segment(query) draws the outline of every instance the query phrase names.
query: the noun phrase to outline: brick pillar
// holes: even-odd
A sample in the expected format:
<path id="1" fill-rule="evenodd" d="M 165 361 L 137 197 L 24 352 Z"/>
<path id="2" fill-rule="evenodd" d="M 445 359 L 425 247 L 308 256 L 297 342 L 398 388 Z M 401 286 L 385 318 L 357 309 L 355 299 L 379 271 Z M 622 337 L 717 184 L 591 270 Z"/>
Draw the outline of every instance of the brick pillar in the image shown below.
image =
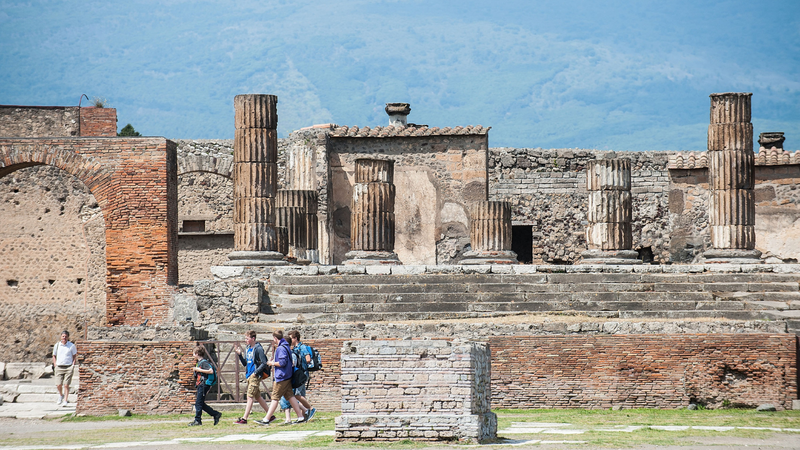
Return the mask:
<path id="1" fill-rule="evenodd" d="M 277 191 L 277 96 L 257 94 L 236 95 L 234 100 L 235 120 L 234 162 L 233 167 L 234 197 L 234 251 L 230 253 L 227 265 L 248 266 L 266 266 L 286 264 L 283 254 L 278 251 L 278 239 L 275 228 L 275 198 Z"/>
<path id="2" fill-rule="evenodd" d="M 357 159 L 355 163 L 355 183 L 353 187 L 353 198 L 351 206 L 351 251 L 345 255 L 345 264 L 400 264 L 397 256 L 394 252 L 394 244 L 395 220 L 394 213 L 395 187 L 393 183 L 393 160 Z"/>
<path id="3" fill-rule="evenodd" d="M 751 123 L 751 93 L 711 94 L 710 121 L 708 132 L 709 188 L 709 220 L 712 248 L 704 253 L 705 263 L 760 263 L 761 252 L 755 249 L 755 212 L 754 183 L 755 159 L 753 151 L 753 127 Z"/>
<path id="4" fill-rule="evenodd" d="M 509 202 L 501 201 L 480 201 L 469 206 L 470 220 L 470 235 L 471 251 L 466 253 L 460 263 L 469 265 L 474 264 L 512 264 L 517 263 L 517 254 L 511 250 L 512 242 L 511 207 Z"/>
<path id="5" fill-rule="evenodd" d="M 632 238 L 631 225 L 632 217 L 631 182 L 631 164 L 629 159 L 604 159 L 590 161 L 587 168 L 588 212 L 588 224 L 586 234 L 588 250 L 582 253 L 583 264 L 641 264 L 636 251 L 632 251 Z"/>
<path id="6" fill-rule="evenodd" d="M 278 190 L 277 206 L 298 207 L 303 209 L 304 239 L 300 246 L 304 249 L 304 254 L 298 258 L 314 263 L 319 263 L 318 244 L 318 193 L 313 190 Z"/>

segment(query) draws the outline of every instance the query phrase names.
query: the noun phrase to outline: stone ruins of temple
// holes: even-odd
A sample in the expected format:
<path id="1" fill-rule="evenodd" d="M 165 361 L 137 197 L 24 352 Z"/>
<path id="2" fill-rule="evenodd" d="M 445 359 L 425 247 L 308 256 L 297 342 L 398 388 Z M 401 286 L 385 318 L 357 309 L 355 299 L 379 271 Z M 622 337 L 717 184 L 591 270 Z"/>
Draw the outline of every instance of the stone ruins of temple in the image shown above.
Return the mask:
<path id="1" fill-rule="evenodd" d="M 519 368 L 512 376 L 493 370 L 485 404 L 507 408 L 582 407 L 681 407 L 693 401 L 714 408 L 728 401 L 747 406 L 768 402 L 787 410 L 797 401 L 797 331 L 800 327 L 800 189 L 800 157 L 783 149 L 781 133 L 761 133 L 759 155 L 753 155 L 749 94 L 712 94 L 707 152 L 622 152 L 489 148 L 488 126 L 431 127 L 408 122 L 409 104 L 387 103 L 388 127 L 321 125 L 295 131 L 285 140 L 277 140 L 277 97 L 251 94 L 234 98 L 234 141 L 175 142 L 162 138 L 84 137 L 83 131 L 103 128 L 78 118 L 98 112 L 0 107 L 0 219 L 7 234 L 0 237 L 1 273 L 0 300 L 8 314 L 2 330 L 10 337 L 28 333 L 37 324 L 82 330 L 80 412 L 99 415 L 122 407 L 148 413 L 184 411 L 191 405 L 190 349 L 198 340 L 234 340 L 246 329 L 296 328 L 325 355 L 325 372 L 311 380 L 315 404 L 332 409 L 342 408 L 341 389 L 351 362 L 343 342 L 389 340 L 380 348 L 411 346 L 420 358 L 431 337 L 449 341 L 489 341 L 489 362 Z M 346 428 L 362 419 L 343 415 L 340 438 L 377 438 L 377 430 Z M 37 344 L 14 338 L 3 357 L 35 357 Z M 31 231 L 40 219 L 50 227 L 71 226 L 68 236 L 81 244 L 74 248 L 53 237 L 59 231 Z M 482 440 L 487 435 L 448 430 L 436 436 Z M 475 420 L 491 430 L 488 408 L 480 407 Z M 41 264 L 44 257 L 63 258 L 68 264 Z M 420 425 L 418 438 L 435 437 Z M 405 436 L 386 427 L 383 437 Z M 58 126 L 40 126 L 44 114 Z M 650 355 L 671 351 L 655 364 Z M 136 400 L 145 392 L 152 400 L 144 404 Z"/>

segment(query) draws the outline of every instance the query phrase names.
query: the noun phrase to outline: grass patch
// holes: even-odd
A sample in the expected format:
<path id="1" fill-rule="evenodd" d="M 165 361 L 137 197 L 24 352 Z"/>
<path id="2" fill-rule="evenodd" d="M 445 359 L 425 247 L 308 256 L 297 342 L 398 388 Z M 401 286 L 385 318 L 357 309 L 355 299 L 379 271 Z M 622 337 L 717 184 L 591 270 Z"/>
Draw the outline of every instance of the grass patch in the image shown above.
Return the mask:
<path id="1" fill-rule="evenodd" d="M 683 410 L 634 409 L 617 411 L 572 409 L 566 410 L 539 409 L 535 410 L 497 410 L 499 436 L 504 439 L 567 440 L 586 441 L 585 448 L 632 448 L 644 446 L 690 445 L 703 438 L 737 438 L 763 440 L 775 435 L 773 431 L 737 429 L 726 431 L 714 431 L 690 429 L 679 431 L 664 431 L 645 428 L 631 432 L 596 430 L 604 427 L 663 425 L 791 428 L 800 429 L 800 411 L 760 412 L 751 409 L 697 410 L 693 411 Z M 287 431 L 333 430 L 338 412 L 319 412 L 311 423 L 286 426 L 276 424 L 266 427 L 253 424 L 237 425 L 233 423 L 243 411 L 225 411 L 218 426 L 213 426 L 213 419 L 203 415 L 204 426 L 188 427 L 193 418 L 192 414 L 120 417 L 116 415 L 84 417 L 66 417 L 59 421 L 73 425 L 61 444 L 92 445 L 115 442 L 154 441 L 202 437 L 218 437 L 235 434 L 270 434 Z M 411 441 L 337 444 L 332 436 L 312 436 L 302 441 L 270 442 L 292 448 L 371 448 L 414 449 L 438 445 L 433 443 Z M 51 420 L 42 423 L 40 429 L 0 431 L 0 446 L 32 446 L 52 444 L 52 432 L 42 430 L 59 425 Z M 585 433 L 569 435 L 550 433 L 512 434 L 501 431 L 511 427 L 514 422 L 568 423 L 570 429 L 583 429 Z M 244 446 L 263 444 L 249 441 L 237 441 Z M 263 418 L 261 412 L 251 415 L 251 420 Z"/>

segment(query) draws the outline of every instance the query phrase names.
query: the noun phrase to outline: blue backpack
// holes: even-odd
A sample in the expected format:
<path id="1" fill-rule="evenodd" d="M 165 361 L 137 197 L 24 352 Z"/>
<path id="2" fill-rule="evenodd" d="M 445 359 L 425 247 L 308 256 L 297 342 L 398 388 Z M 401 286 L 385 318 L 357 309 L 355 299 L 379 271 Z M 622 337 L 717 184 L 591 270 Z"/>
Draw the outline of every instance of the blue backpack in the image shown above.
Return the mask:
<path id="1" fill-rule="evenodd" d="M 205 384 L 209 386 L 213 386 L 216 382 L 217 381 L 216 370 L 214 366 L 214 364 L 209 361 L 204 359 L 200 361 L 207 361 L 212 369 L 212 373 L 207 375 L 206 379 Z"/>

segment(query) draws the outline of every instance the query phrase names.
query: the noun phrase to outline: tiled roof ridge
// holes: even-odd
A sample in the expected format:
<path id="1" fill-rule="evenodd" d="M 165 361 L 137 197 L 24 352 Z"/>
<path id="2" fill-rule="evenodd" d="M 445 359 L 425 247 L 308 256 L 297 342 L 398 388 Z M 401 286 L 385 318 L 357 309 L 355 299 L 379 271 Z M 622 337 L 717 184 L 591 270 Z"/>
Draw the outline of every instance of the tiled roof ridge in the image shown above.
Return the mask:
<path id="1" fill-rule="evenodd" d="M 391 137 L 411 137 L 445 135 L 480 135 L 487 134 L 491 127 L 484 127 L 480 125 L 475 125 L 448 127 L 441 128 L 422 125 L 409 124 L 407 127 L 386 126 L 366 127 L 350 126 L 331 126 L 330 137 L 355 137 L 359 138 L 364 137 L 382 138 Z"/>
<path id="2" fill-rule="evenodd" d="M 789 165 L 800 164 L 800 151 L 796 151 L 792 152 L 774 147 L 767 149 L 762 147 L 755 155 L 755 166 Z M 708 168 L 708 163 L 707 152 L 679 152 L 669 155 L 668 169 L 687 169 Z"/>

